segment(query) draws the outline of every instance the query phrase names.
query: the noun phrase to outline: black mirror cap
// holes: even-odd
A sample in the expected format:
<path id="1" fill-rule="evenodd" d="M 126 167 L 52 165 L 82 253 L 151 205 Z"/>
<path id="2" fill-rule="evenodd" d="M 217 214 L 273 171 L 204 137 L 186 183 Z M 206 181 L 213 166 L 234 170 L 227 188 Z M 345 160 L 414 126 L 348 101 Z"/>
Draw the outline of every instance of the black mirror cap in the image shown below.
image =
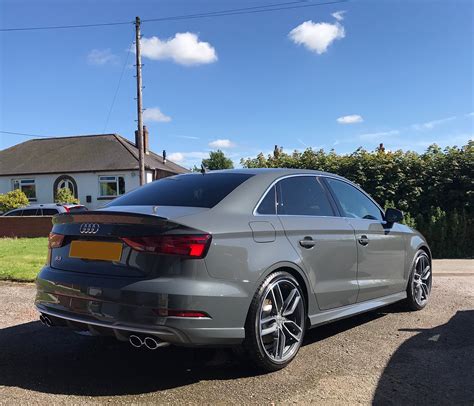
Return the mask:
<path id="1" fill-rule="evenodd" d="M 392 208 L 388 208 L 385 213 L 385 220 L 390 223 L 401 222 L 403 219 L 403 212 L 397 209 Z"/>

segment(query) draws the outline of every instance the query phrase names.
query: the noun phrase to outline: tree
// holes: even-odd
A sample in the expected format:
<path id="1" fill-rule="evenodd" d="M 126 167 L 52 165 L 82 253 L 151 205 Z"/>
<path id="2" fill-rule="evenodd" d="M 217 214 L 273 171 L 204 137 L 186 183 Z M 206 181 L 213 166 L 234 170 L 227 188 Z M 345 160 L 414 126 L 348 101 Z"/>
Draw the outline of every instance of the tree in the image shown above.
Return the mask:
<path id="1" fill-rule="evenodd" d="M 472 257 L 474 250 L 474 140 L 461 147 L 448 147 L 443 149 L 433 143 L 422 155 L 411 151 L 388 151 L 381 145 L 373 153 L 360 148 L 350 154 L 338 155 L 333 151 L 307 149 L 303 152 L 285 153 L 281 147 L 275 146 L 273 153 L 266 156 L 261 153 L 253 158 L 241 159 L 241 165 L 245 168 L 293 168 L 321 170 L 338 174 L 345 177 L 359 185 L 380 203 L 399 208 L 405 212 L 405 224 L 416 228 L 427 238 L 435 257 Z"/>
<path id="2" fill-rule="evenodd" d="M 15 189 L 15 190 L 8 192 L 5 194 L 0 194 L 0 212 L 5 212 L 21 207 L 26 206 L 30 203 L 25 193 L 19 189 Z"/>
<path id="3" fill-rule="evenodd" d="M 218 150 L 216 151 L 210 151 L 208 160 L 203 158 L 202 163 L 207 169 L 211 170 L 228 169 L 234 169 L 233 163 L 231 159 L 226 157 L 223 151 Z"/>
<path id="4" fill-rule="evenodd" d="M 73 194 L 69 188 L 62 188 L 57 191 L 57 192 L 55 200 L 56 203 L 65 204 L 79 204 L 79 199 L 75 198 Z"/>

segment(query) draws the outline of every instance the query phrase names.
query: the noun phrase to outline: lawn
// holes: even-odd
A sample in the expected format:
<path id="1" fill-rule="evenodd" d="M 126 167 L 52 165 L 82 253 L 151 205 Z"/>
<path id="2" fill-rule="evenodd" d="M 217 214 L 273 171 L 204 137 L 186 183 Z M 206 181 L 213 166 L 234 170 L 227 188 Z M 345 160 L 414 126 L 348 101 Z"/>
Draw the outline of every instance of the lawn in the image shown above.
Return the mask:
<path id="1" fill-rule="evenodd" d="M 40 270 L 44 265 L 46 261 L 48 240 L 45 236 L 41 238 L 0 238 L 0 280 L 23 281 L 33 281 Z"/>

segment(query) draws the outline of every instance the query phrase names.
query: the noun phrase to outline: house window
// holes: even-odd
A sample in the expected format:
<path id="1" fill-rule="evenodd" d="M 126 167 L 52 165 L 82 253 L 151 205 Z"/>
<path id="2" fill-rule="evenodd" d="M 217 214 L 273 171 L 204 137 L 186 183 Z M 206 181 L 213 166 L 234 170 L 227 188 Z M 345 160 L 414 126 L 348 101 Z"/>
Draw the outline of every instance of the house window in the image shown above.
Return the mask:
<path id="1" fill-rule="evenodd" d="M 29 200 L 36 200 L 36 191 L 35 180 L 33 179 L 17 179 L 12 181 L 13 186 L 13 190 L 19 189 L 19 190 L 23 191 Z"/>
<path id="2" fill-rule="evenodd" d="M 99 197 L 115 197 L 121 195 L 125 193 L 125 181 L 123 176 L 99 176 Z"/>

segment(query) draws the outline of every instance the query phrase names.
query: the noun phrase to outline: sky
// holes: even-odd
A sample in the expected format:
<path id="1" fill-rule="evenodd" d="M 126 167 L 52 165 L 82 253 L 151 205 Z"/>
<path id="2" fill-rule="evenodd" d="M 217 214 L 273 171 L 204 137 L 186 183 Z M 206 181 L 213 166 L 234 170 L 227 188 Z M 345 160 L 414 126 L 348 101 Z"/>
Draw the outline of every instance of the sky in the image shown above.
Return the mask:
<path id="1" fill-rule="evenodd" d="M 308 147 L 348 154 L 360 146 L 372 151 L 382 142 L 388 150 L 402 149 L 423 152 L 429 144 L 461 146 L 474 137 L 474 43 L 474 3 L 470 0 L 433 1 L 425 0 L 354 0 L 345 2 L 262 13 L 206 18 L 148 22 L 142 23 L 143 85 L 144 118 L 150 132 L 151 149 L 159 154 L 166 149 L 168 158 L 187 167 L 197 164 L 212 150 L 221 149 L 239 165 L 240 158 L 255 157 L 259 152 L 270 153 L 276 144 L 286 151 L 303 150 Z M 118 133 L 133 141 L 136 124 L 134 52 L 130 50 L 134 37 L 134 25 L 123 25 L 54 30 L 0 32 L 0 131 L 56 136 L 109 133 Z M 293 0 L 121 0 L 92 1 L 88 0 L 0 0 L 0 28 L 33 27 L 131 21 L 137 16 L 149 19 L 289 2 Z M 32 138 L 24 135 L 0 134 L 0 150 Z M 332 0 L 315 0 L 300 4 L 328 2 Z"/>

